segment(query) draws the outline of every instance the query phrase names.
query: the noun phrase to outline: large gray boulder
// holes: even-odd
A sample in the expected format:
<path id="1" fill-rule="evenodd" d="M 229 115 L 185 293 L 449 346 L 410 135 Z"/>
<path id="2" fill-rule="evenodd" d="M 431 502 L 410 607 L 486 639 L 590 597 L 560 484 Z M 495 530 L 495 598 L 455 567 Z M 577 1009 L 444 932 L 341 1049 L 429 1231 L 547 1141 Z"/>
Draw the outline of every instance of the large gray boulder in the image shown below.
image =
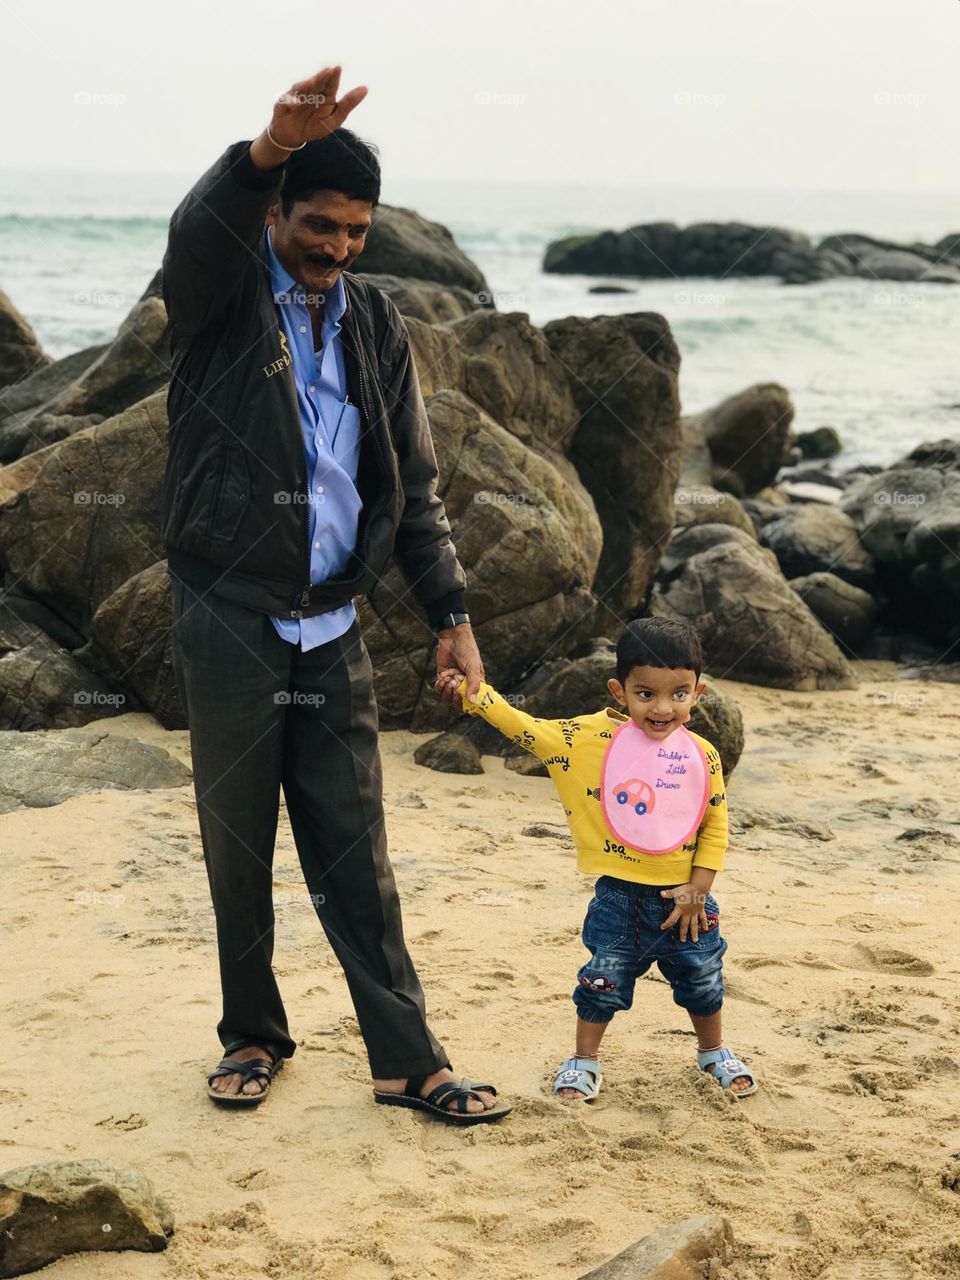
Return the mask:
<path id="1" fill-rule="evenodd" d="M 755 527 L 753 521 L 740 501 L 733 495 L 706 484 L 696 485 L 680 484 L 674 494 L 674 527 L 687 528 L 696 524 L 729 524 L 755 537 Z"/>
<path id="2" fill-rule="evenodd" d="M 412 317 L 430 325 L 460 319 L 474 311 L 483 304 L 478 302 L 476 293 L 457 285 L 440 285 L 430 281 L 410 278 L 404 278 L 394 275 L 365 273 L 366 279 L 390 297 L 405 318 Z"/>
<path id="3" fill-rule="evenodd" d="M 191 779 L 190 771 L 165 750 L 129 737 L 109 734 L 100 729 L 70 729 L 31 732 L 0 731 L 0 814 L 31 807 L 51 807 L 75 795 L 107 789 L 135 790 L 185 786 Z"/>
<path id="4" fill-rule="evenodd" d="M 730 526 L 701 525 L 675 534 L 650 602 L 651 615 L 688 621 L 698 628 L 703 642 L 706 666 L 715 677 L 796 690 L 855 688 L 855 675 L 834 641 L 783 578 L 770 552 L 758 546 L 748 535 Z"/>
<path id="5" fill-rule="evenodd" d="M 4 653 L 0 660 L 0 728 L 22 731 L 78 726 L 129 710 L 127 694 L 81 663 L 75 655 L 57 645 L 44 633 L 36 632 L 27 642 Z"/>
<path id="6" fill-rule="evenodd" d="M 65 1256 L 83 1251 L 164 1250 L 175 1225 L 168 1204 L 158 1195 L 149 1179 L 142 1173 L 99 1158 L 34 1164 L 0 1173 L 0 1278 L 13 1277 L 37 1270 Z"/>
<path id="7" fill-rule="evenodd" d="M 960 441 L 946 440 L 919 446 L 905 458 L 876 475 L 861 478 L 844 493 L 839 504 L 857 528 L 863 547 L 875 558 L 880 582 L 900 613 L 909 615 L 917 628 L 950 640 L 960 633 Z"/>
<path id="8" fill-rule="evenodd" d="M 129 578 L 164 556 L 159 534 L 162 476 L 165 461 L 167 422 L 164 393 L 159 393 L 103 423 L 80 432 L 52 448 L 26 457 L 0 471 L 0 565 L 34 596 L 47 603 L 85 634 L 95 609 Z"/>
<path id="9" fill-rule="evenodd" d="M 357 272 L 365 274 L 383 274 L 430 281 L 440 284 L 463 288 L 476 297 L 476 306 L 492 306 L 489 287 L 481 271 L 457 245 L 450 231 L 443 225 L 428 220 L 412 209 L 381 204 L 376 211 L 373 224 L 366 238 L 364 250 L 356 265 Z"/>
<path id="10" fill-rule="evenodd" d="M 674 521 L 673 495 L 682 452 L 678 389 L 679 353 L 666 320 L 655 312 L 588 318 L 570 317 L 547 324 L 543 331 L 545 339 L 566 370 L 578 415 L 569 422 L 562 444 L 596 506 L 603 528 L 603 551 L 593 590 L 598 603 L 598 631 L 617 633 L 623 616 L 632 616 L 646 596 Z"/>
<path id="11" fill-rule="evenodd" d="M 71 354 L 51 363 L 45 363 L 17 383 L 6 388 L 0 399 L 0 464 L 13 461 L 38 441 L 31 424 L 39 417 L 54 419 L 62 416 L 54 412 L 54 406 L 74 381 L 101 357 L 110 344 L 101 344 Z M 43 444 L 53 442 L 40 436 Z"/>
<path id="12" fill-rule="evenodd" d="M 560 455 L 549 460 L 536 449 L 529 448 L 459 391 L 445 390 L 427 400 L 441 480 L 439 490 L 452 526 L 454 544 L 468 575 L 471 619 L 486 663 L 508 681 L 516 679 L 532 659 L 559 643 L 570 645 L 585 634 L 591 613 L 589 586 L 595 577 L 603 537 L 593 502 L 570 463 Z M 419 730 L 446 724 L 450 714 L 426 683 L 434 640 L 395 565 L 361 605 L 361 620 L 376 672 L 376 685 L 383 723 L 390 726 L 407 725 Z"/>
<path id="13" fill-rule="evenodd" d="M 789 584 L 801 597 L 823 626 L 846 648 L 853 652 L 860 652 L 871 637 L 879 608 L 869 593 L 830 572 L 816 572 L 791 579 Z"/>
<path id="14" fill-rule="evenodd" d="M 778 383 L 754 384 L 694 418 L 691 423 L 702 435 L 713 459 L 713 485 L 741 496 L 756 493 L 773 483 L 780 468 L 787 460 L 794 409 L 788 391 Z"/>
<path id="15" fill-rule="evenodd" d="M 795 578 L 818 572 L 831 573 L 858 587 L 869 589 L 874 583 L 874 564 L 872 556 L 863 546 L 856 526 L 850 516 L 835 507 L 817 503 L 804 503 L 786 508 L 764 524 L 760 533 L 760 541 L 774 552 L 785 576 Z"/>
<path id="16" fill-rule="evenodd" d="M 172 639 L 173 605 L 165 559 L 133 575 L 104 600 L 92 618 L 90 643 L 79 655 L 88 665 L 108 675 L 120 685 L 133 691 L 139 703 L 148 708 L 164 728 L 179 729 L 187 727 L 186 713 L 181 701 L 173 667 Z"/>
<path id="17" fill-rule="evenodd" d="M 33 372 L 50 364 L 50 359 L 43 351 L 32 327 L 5 292 L 0 289 L 0 387 L 7 387 L 22 380 Z"/>

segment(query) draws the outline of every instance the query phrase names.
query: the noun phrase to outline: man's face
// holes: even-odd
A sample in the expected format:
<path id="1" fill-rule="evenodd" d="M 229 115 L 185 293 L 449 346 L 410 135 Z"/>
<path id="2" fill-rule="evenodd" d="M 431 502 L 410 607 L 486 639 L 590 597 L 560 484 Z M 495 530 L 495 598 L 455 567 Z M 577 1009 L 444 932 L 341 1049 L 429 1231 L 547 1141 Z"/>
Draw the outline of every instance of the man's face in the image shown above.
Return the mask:
<path id="1" fill-rule="evenodd" d="M 373 207 L 371 201 L 351 199 L 338 191 L 319 191 L 307 200 L 297 200 L 285 216 L 279 200 L 266 218 L 271 227 L 273 248 L 283 266 L 308 294 L 322 294 L 333 287 L 341 271 L 348 269 L 363 250 L 366 234 L 371 224 Z"/>
<path id="2" fill-rule="evenodd" d="M 693 706 L 706 687 L 692 670 L 659 668 L 650 666 L 635 666 L 631 670 L 624 685 L 614 678 L 608 681 L 609 690 L 639 728 L 654 739 L 664 739 L 689 720 Z"/>

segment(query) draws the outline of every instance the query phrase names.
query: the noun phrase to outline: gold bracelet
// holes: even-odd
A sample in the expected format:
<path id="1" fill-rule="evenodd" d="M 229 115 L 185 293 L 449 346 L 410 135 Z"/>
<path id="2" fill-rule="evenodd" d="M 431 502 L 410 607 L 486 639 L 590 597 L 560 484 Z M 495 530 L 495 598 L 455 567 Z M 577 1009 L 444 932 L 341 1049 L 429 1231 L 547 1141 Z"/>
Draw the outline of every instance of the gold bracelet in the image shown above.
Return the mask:
<path id="1" fill-rule="evenodd" d="M 289 152 L 297 151 L 306 146 L 306 141 L 303 142 L 296 147 L 288 147 L 277 142 L 276 141 L 271 134 L 269 124 L 266 129 L 266 133 L 269 140 L 273 145 L 279 149 Z"/>

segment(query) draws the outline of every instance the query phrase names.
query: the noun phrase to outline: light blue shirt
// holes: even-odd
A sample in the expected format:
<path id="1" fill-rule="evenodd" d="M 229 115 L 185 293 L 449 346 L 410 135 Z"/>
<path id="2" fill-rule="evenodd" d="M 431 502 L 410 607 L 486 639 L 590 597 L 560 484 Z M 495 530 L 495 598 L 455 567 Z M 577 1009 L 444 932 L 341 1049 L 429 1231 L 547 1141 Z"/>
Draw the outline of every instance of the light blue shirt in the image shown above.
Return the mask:
<path id="1" fill-rule="evenodd" d="M 275 302 L 279 309 L 293 364 L 309 484 L 310 582 L 316 585 L 345 568 L 355 547 L 362 501 L 355 485 L 360 445 L 360 413 L 347 396 L 339 323 L 347 304 L 341 275 L 325 300 L 320 352 L 315 350 L 310 315 L 303 299 L 303 290 L 283 267 L 273 250 L 270 227 L 265 230 L 265 242 Z M 306 651 L 342 635 L 353 623 L 357 611 L 352 601 L 338 609 L 305 619 L 271 618 L 280 636 Z"/>

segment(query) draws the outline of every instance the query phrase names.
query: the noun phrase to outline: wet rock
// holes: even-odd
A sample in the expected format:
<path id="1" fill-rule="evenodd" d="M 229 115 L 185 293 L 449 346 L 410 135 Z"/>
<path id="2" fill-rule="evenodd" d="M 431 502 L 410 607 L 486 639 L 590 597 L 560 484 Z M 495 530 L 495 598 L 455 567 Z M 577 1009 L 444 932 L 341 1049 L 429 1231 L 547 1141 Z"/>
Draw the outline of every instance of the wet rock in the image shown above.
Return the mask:
<path id="1" fill-rule="evenodd" d="M 850 651 L 860 652 L 867 642 L 873 630 L 878 611 L 877 605 L 870 594 L 832 573 L 818 572 L 789 580 L 789 585 L 795 590 L 826 629 Z"/>
<path id="2" fill-rule="evenodd" d="M 778 383 L 754 384 L 697 417 L 695 421 L 709 448 L 714 465 L 713 484 L 741 496 L 755 493 L 773 483 L 787 456 L 794 409 L 788 391 Z"/>

